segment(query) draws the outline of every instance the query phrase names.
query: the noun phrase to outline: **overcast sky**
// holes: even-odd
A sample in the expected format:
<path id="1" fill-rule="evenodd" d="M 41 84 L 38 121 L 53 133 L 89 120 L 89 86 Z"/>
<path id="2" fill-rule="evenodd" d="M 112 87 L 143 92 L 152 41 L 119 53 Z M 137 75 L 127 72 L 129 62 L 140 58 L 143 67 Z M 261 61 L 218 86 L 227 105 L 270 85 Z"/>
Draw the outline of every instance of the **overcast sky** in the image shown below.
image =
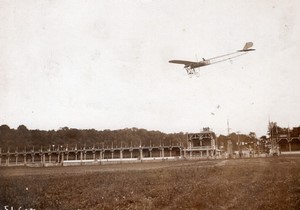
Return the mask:
<path id="1" fill-rule="evenodd" d="M 217 134 L 227 134 L 227 119 L 232 130 L 247 133 L 253 131 L 260 135 L 266 135 L 268 120 L 275 121 L 282 127 L 300 126 L 300 66 L 300 3 L 296 0 L 285 1 L 265 0 L 242 1 L 236 0 L 213 1 L 209 0 L 119 1 L 64 1 L 56 0 L 42 1 L 38 0 L 26 1 L 1 0 L 0 5 L 0 124 L 6 124 L 13 128 L 24 123 L 29 129 L 58 129 L 65 126 L 73 128 L 117 129 L 135 127 L 166 132 L 196 132 L 209 125 Z M 256 50 L 233 60 L 201 68 L 200 77 L 189 78 L 182 65 L 167 63 L 171 59 L 194 60 L 212 57 L 232 52 L 243 47 L 246 41 L 252 41 Z"/>

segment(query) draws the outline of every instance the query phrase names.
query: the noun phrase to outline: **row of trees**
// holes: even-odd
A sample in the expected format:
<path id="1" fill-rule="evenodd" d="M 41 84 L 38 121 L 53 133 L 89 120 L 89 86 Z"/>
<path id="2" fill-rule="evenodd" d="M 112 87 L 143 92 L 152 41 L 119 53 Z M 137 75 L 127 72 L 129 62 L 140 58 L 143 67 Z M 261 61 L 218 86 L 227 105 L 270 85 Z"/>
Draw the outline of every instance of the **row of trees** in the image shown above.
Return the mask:
<path id="1" fill-rule="evenodd" d="M 159 131 L 149 131 L 145 129 L 132 128 L 128 128 L 116 130 L 106 130 L 98 131 L 94 129 L 77 129 L 65 127 L 61 128 L 58 131 L 52 130 L 47 131 L 43 130 L 29 130 L 25 125 L 21 125 L 16 129 L 12 129 L 5 125 L 0 125 L 0 147 L 5 148 L 15 148 L 22 149 L 30 147 L 40 148 L 41 146 L 44 148 L 52 147 L 52 145 L 61 145 L 65 147 L 68 145 L 69 148 L 79 147 L 122 147 L 137 146 L 141 145 L 146 146 L 153 145 L 151 146 L 168 145 L 176 145 L 183 144 L 187 134 L 181 132 L 181 133 L 166 134 Z"/>
<path id="2" fill-rule="evenodd" d="M 229 136 L 221 135 L 217 138 L 219 148 L 226 148 L 227 150 L 227 144 L 228 140 L 230 140 L 232 144 L 232 147 L 233 151 L 238 151 L 239 149 L 250 148 L 255 148 L 259 145 L 265 145 L 265 143 L 261 141 L 263 140 L 257 138 L 256 134 L 254 132 L 250 132 L 248 135 L 244 134 L 235 133 L 231 133 Z"/>
<path id="3" fill-rule="evenodd" d="M 187 133 L 182 133 L 184 132 L 167 134 L 159 131 L 149 131 L 145 129 L 133 128 L 128 128 L 116 130 L 103 130 L 99 131 L 94 129 L 77 129 L 65 127 L 55 130 L 51 130 L 47 131 L 43 130 L 29 130 L 25 125 L 21 125 L 16 129 L 12 129 L 7 125 L 0 125 L 0 146 L 2 149 L 15 148 L 22 149 L 32 147 L 38 148 L 42 147 L 47 148 L 57 145 L 67 146 L 71 148 L 77 146 L 78 148 L 86 146 L 87 147 L 122 147 L 137 146 L 141 145 L 146 146 L 153 145 L 151 146 L 168 145 L 180 145 L 187 146 Z M 244 134 L 232 133 L 228 136 L 223 135 L 219 135 L 216 140 L 219 148 L 226 150 L 227 148 L 227 142 L 230 138 L 234 150 L 238 150 L 239 147 L 252 147 L 259 145 L 265 145 L 269 144 L 267 136 L 262 136 L 259 139 L 253 131 L 248 134 Z M 292 136 L 300 136 L 300 127 L 290 129 L 278 127 L 274 122 L 270 128 L 273 133 L 285 134 L 288 133 Z"/>

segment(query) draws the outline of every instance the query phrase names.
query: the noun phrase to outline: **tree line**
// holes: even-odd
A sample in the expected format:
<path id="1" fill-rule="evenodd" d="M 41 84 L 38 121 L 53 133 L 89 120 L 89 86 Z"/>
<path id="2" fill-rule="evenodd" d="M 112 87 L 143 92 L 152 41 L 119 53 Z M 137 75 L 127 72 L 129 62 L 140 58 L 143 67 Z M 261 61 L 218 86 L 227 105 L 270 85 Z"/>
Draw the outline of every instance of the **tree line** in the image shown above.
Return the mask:
<path id="1" fill-rule="evenodd" d="M 186 135 L 184 132 L 167 134 L 159 131 L 149 131 L 145 129 L 133 128 L 128 128 L 116 130 L 110 130 L 108 129 L 99 131 L 94 129 L 80 129 L 64 127 L 57 130 L 29 130 L 25 125 L 21 125 L 16 129 L 11 128 L 7 125 L 0 125 L 0 147 L 3 149 L 12 149 L 18 148 L 18 150 L 22 150 L 26 148 L 50 148 L 60 146 L 72 148 L 80 148 L 87 147 L 85 148 L 96 147 L 123 147 L 140 146 L 178 145 L 186 143 Z"/>
<path id="2" fill-rule="evenodd" d="M 159 131 L 155 131 L 138 128 L 127 128 L 115 130 L 108 130 L 82 129 L 63 127 L 57 130 L 29 130 L 25 125 L 21 125 L 16 129 L 11 128 L 7 125 L 0 125 L 0 147 L 4 150 L 10 149 L 11 150 L 18 148 L 18 150 L 23 150 L 26 148 L 51 148 L 59 146 L 73 148 L 106 147 L 104 148 L 119 147 L 143 146 L 180 145 L 187 147 L 187 133 L 182 132 L 176 133 L 171 133 L 167 134 Z M 228 135 L 219 135 L 216 139 L 216 143 L 220 149 L 227 150 L 228 140 L 230 140 L 232 144 L 233 150 L 238 150 L 239 147 L 249 147 L 253 148 L 259 145 L 265 145 L 269 144 L 269 140 L 267 136 L 262 136 L 259 139 L 253 131 L 248 134 L 244 134 L 232 133 Z M 270 123 L 268 134 L 272 133 L 285 134 L 289 133 L 292 136 L 300 136 L 300 126 L 292 129 L 279 127 L 276 123 Z"/>

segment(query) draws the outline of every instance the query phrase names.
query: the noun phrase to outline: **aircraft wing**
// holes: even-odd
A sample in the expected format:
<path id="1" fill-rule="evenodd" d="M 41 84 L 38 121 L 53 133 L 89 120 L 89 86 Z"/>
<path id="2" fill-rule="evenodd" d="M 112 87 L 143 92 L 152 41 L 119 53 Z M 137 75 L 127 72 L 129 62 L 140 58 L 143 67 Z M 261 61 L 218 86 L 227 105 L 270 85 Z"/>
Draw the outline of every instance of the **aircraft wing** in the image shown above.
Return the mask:
<path id="1" fill-rule="evenodd" d="M 189 61 L 183 60 L 170 60 L 169 63 L 182 64 L 187 65 L 185 66 L 189 66 L 193 64 L 198 64 L 198 62 Z"/>

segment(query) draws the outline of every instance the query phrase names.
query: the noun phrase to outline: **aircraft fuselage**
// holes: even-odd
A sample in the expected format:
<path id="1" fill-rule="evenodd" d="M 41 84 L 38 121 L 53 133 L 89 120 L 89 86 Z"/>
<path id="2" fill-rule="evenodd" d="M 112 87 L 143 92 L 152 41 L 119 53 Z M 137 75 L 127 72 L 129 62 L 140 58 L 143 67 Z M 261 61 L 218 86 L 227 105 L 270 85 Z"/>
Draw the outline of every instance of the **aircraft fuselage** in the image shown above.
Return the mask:
<path id="1" fill-rule="evenodd" d="M 210 60 L 207 60 L 203 61 L 192 63 L 188 65 L 185 65 L 185 68 L 191 68 L 192 69 L 197 68 L 208 65 L 210 64 Z"/>

